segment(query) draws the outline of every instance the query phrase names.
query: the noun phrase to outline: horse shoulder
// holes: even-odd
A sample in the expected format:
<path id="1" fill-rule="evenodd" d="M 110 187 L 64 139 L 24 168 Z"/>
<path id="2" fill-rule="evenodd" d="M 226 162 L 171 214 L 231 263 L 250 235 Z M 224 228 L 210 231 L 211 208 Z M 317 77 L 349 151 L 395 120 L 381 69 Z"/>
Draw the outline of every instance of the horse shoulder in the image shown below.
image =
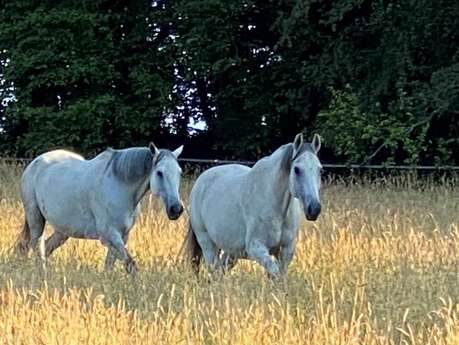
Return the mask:
<path id="1" fill-rule="evenodd" d="M 294 240 L 297 236 L 298 231 L 300 226 L 301 218 L 301 206 L 299 201 L 294 197 L 290 206 L 283 223 L 283 242 L 288 241 Z"/>
<path id="2" fill-rule="evenodd" d="M 111 174 L 102 176 L 98 183 L 94 184 L 94 187 L 91 192 L 91 206 L 98 222 L 97 227 L 102 229 L 111 228 L 116 228 L 123 232 L 128 231 L 134 224 L 137 217 L 140 212 L 140 206 L 133 203 L 134 193 L 130 193 L 126 190 L 126 186 Z"/>

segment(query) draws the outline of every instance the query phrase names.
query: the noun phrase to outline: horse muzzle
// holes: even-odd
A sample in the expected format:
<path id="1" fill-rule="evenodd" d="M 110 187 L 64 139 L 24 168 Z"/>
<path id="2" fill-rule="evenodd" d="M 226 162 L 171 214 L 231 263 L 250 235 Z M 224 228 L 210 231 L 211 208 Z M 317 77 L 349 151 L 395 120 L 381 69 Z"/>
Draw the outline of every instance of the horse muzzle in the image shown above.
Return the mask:
<path id="1" fill-rule="evenodd" d="M 172 220 L 177 220 L 183 212 L 183 206 L 180 204 L 174 204 L 174 205 L 167 207 L 167 214 L 169 219 Z"/>
<path id="2" fill-rule="evenodd" d="M 307 220 L 310 221 L 316 221 L 321 211 L 321 206 L 320 202 L 314 201 L 313 201 L 309 203 L 307 207 L 305 207 L 305 215 Z"/>

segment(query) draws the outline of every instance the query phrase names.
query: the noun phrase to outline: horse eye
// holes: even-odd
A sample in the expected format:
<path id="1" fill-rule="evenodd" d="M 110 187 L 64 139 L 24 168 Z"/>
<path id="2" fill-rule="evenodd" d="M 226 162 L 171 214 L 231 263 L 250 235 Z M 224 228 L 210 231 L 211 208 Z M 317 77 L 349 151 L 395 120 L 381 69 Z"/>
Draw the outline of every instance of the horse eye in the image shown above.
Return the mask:
<path id="1" fill-rule="evenodd" d="M 161 171 L 157 171 L 157 175 L 160 179 L 161 178 L 163 177 L 163 173 Z"/>
<path id="2" fill-rule="evenodd" d="M 298 167 L 294 167 L 294 172 L 298 177 L 301 173 L 301 172 L 299 168 Z"/>

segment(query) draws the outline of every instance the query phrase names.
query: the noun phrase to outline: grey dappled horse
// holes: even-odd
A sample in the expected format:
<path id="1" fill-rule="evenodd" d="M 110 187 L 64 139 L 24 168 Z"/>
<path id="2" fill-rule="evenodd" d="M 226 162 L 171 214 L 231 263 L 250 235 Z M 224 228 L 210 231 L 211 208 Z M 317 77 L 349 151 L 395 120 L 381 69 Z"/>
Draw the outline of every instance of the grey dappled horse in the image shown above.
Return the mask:
<path id="1" fill-rule="evenodd" d="M 91 160 L 86 160 L 81 156 L 65 150 L 50 151 L 35 158 L 25 170 L 21 182 L 21 195 L 25 213 L 25 224 L 16 246 L 16 251 L 23 254 L 28 252 L 29 248 L 38 249 L 43 260 L 70 237 L 86 239 L 99 239 L 108 249 L 105 264 L 107 268 L 112 268 L 118 255 L 124 260 L 125 267 L 128 272 L 135 270 L 136 264 L 125 247 L 129 233 L 139 212 L 139 203 L 149 189 L 157 196 L 161 198 L 166 208 L 169 219 L 174 220 L 180 216 L 183 210 L 179 194 L 179 188 L 181 173 L 177 158 L 182 153 L 183 145 L 172 152 L 166 149 L 158 149 L 151 143 L 149 147 L 130 148 L 121 150 L 108 149 Z M 52 225 L 55 231 L 45 242 L 43 232 L 46 220 Z"/>
<path id="2" fill-rule="evenodd" d="M 254 260 L 263 266 L 271 277 L 285 271 L 293 256 L 300 222 L 301 205 L 307 220 L 316 220 L 321 210 L 321 206 L 319 197 L 321 164 L 317 156 L 320 146 L 320 138 L 316 133 L 311 143 L 304 143 L 302 133 L 295 137 L 294 143 L 283 145 L 272 154 L 260 160 L 251 168 L 242 165 L 232 164 L 215 167 L 206 171 L 196 180 L 190 195 L 190 210 L 189 229 L 184 245 L 186 255 L 197 271 L 203 255 L 206 266 L 212 269 L 218 268 L 231 269 L 239 258 L 246 258 Z"/>

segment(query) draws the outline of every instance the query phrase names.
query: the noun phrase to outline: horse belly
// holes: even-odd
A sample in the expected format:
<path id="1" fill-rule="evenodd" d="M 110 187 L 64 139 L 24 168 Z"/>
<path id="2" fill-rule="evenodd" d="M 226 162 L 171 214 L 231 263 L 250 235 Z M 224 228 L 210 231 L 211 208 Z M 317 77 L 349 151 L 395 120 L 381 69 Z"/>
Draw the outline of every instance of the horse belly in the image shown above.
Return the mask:
<path id="1" fill-rule="evenodd" d="M 75 195 L 62 194 L 60 195 L 53 195 L 53 193 L 36 193 L 44 196 L 37 196 L 39 208 L 46 220 L 58 231 L 70 237 L 95 239 L 98 238 L 95 220 L 90 208 L 85 201 L 81 200 Z"/>
<path id="2" fill-rule="evenodd" d="M 221 228 L 221 231 L 210 232 L 211 238 L 218 248 L 223 250 L 228 253 L 242 255 L 245 253 L 245 232 L 243 229 L 236 227 L 227 227 L 225 228 Z"/>
<path id="3" fill-rule="evenodd" d="M 245 244 L 246 230 L 244 222 L 238 218 L 238 213 L 236 210 L 227 208 L 225 213 L 220 213 L 218 217 L 209 217 L 204 220 L 205 227 L 209 235 L 218 248 L 230 253 L 238 253 L 245 250 Z"/>
<path id="4" fill-rule="evenodd" d="M 51 225 L 60 232 L 70 237 L 78 238 L 95 239 L 99 238 L 94 218 L 89 209 L 73 209 L 73 211 L 65 210 L 60 209 L 50 213 L 46 214 L 45 217 L 50 224 Z"/>

